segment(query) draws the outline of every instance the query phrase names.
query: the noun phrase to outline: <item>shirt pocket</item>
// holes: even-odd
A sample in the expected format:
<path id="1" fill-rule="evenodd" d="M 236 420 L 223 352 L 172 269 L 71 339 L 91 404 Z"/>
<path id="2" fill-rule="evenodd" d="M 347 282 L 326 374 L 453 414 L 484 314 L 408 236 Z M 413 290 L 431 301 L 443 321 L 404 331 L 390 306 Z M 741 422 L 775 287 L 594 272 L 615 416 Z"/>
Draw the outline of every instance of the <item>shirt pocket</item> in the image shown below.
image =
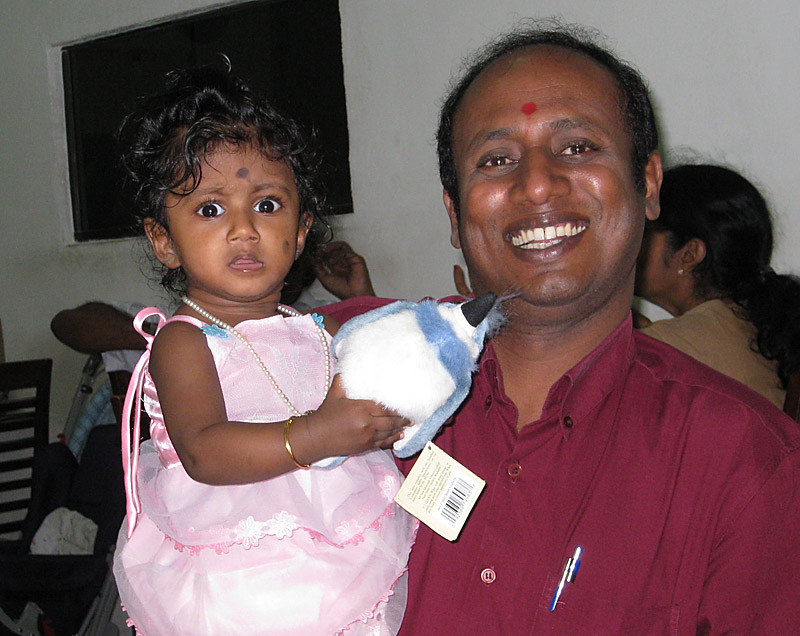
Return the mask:
<path id="1" fill-rule="evenodd" d="M 554 611 L 549 610 L 552 598 L 552 591 L 558 582 L 551 575 L 538 605 L 530 635 L 542 636 L 678 636 L 679 605 L 631 606 L 621 605 L 611 600 L 600 597 L 590 589 L 581 589 L 578 582 L 566 585 Z"/>

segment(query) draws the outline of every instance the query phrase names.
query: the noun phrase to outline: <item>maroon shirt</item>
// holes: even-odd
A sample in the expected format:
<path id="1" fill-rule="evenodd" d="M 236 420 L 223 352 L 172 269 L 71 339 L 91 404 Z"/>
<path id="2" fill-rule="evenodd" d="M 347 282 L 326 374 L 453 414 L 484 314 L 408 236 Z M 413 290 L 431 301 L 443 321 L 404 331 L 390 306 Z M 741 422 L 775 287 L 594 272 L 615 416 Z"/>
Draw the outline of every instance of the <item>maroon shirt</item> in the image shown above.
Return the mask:
<path id="1" fill-rule="evenodd" d="M 540 419 L 517 431 L 517 407 L 505 396 L 500 369 L 491 345 L 483 353 L 470 395 L 451 426 L 445 427 L 434 443 L 488 482 L 459 539 L 452 544 L 422 525 L 410 559 L 409 603 L 400 636 L 522 636 L 619 634 L 623 636 L 725 634 L 790 636 L 800 630 L 800 428 L 763 397 L 664 344 L 632 330 L 630 318 L 551 388 Z M 566 585 L 554 612 L 549 607 L 566 560 L 579 545 L 584 549 L 576 580 Z M 386 301 L 357 299 L 327 307 L 325 312 L 342 321 Z M 414 460 L 401 463 L 407 471 Z"/>

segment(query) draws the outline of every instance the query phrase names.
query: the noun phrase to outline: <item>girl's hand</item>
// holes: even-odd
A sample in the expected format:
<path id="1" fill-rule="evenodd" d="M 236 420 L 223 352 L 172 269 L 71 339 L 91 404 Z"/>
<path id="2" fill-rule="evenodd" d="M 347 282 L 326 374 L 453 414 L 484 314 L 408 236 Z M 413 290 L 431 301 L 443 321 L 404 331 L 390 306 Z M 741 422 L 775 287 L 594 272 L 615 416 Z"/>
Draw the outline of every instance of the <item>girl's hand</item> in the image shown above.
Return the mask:
<path id="1" fill-rule="evenodd" d="M 299 460 L 307 463 L 334 456 L 348 456 L 379 448 L 390 448 L 394 442 L 404 437 L 403 429 L 410 424 L 408 420 L 374 402 L 366 400 L 353 400 L 346 397 L 338 374 L 334 379 L 327 396 L 317 411 L 308 415 L 295 419 L 291 431 L 291 444 Z"/>

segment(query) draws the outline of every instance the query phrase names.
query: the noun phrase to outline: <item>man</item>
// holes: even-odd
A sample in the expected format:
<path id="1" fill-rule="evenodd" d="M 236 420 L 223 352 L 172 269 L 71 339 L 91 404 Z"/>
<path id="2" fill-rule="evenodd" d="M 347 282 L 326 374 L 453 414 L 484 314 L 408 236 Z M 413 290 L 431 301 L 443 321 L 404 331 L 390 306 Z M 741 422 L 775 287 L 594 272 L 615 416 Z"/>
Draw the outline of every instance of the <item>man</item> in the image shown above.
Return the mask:
<path id="1" fill-rule="evenodd" d="M 466 72 L 443 106 L 438 137 L 440 169 L 454 246 L 463 250 L 474 293 L 514 294 L 505 304 L 509 322 L 484 351 L 469 399 L 434 442 L 488 483 L 458 540 L 452 544 L 422 526 L 410 560 L 409 601 L 401 635 L 439 635 L 606 634 L 800 634 L 800 461 L 800 431 L 773 406 L 746 388 L 662 344 L 633 332 L 630 316 L 635 264 L 645 218 L 657 218 L 661 168 L 653 113 L 641 76 L 577 32 L 517 32 L 489 46 Z M 331 306 L 328 313 L 341 320 L 376 305 L 364 299 Z M 560 586 L 565 569 L 581 547 L 580 571 Z"/>

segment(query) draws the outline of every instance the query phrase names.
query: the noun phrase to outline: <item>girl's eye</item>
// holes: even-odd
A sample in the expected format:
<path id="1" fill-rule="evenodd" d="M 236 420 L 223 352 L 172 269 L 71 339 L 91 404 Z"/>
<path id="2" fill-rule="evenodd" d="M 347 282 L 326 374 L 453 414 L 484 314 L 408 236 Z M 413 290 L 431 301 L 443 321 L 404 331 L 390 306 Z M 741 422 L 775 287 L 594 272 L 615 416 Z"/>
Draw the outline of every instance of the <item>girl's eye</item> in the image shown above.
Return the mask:
<path id="1" fill-rule="evenodd" d="M 219 204 L 212 202 L 205 202 L 198 210 L 198 214 L 206 218 L 214 218 L 224 213 L 225 211 Z"/>
<path id="2" fill-rule="evenodd" d="M 256 211 L 263 214 L 270 214 L 275 212 L 282 207 L 280 203 L 276 200 L 271 198 L 266 198 L 259 201 L 255 207 Z"/>

